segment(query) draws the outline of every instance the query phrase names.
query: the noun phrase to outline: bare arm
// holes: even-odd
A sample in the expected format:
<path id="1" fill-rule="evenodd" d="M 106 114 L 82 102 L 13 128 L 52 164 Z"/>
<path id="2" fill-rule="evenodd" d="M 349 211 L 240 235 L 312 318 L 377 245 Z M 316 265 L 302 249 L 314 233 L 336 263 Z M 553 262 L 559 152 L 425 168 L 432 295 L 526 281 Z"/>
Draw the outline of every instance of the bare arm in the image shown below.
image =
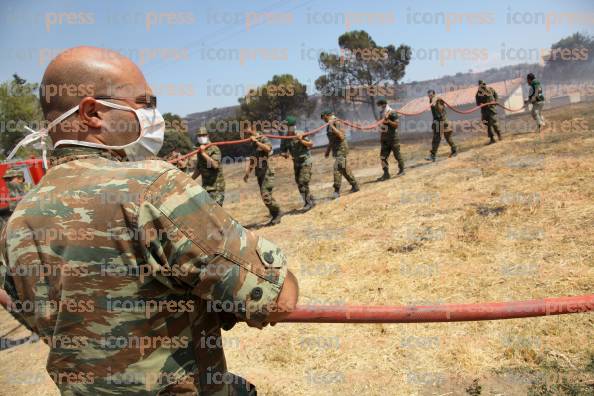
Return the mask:
<path id="1" fill-rule="evenodd" d="M 313 142 L 306 140 L 304 136 L 302 135 L 297 135 L 297 138 L 301 144 L 307 148 L 312 148 L 314 144 Z"/>

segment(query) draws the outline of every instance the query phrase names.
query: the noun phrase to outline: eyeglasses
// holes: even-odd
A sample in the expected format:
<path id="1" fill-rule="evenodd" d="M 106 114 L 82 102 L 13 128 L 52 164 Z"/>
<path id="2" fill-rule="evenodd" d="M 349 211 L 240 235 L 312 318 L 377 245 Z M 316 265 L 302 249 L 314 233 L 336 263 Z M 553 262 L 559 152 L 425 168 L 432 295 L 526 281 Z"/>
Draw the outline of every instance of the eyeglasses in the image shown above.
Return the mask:
<path id="1" fill-rule="evenodd" d="M 126 100 L 132 100 L 138 104 L 144 104 L 148 108 L 157 108 L 157 97 L 153 95 L 144 94 L 146 95 L 140 95 L 134 98 L 130 97 L 119 97 L 103 95 L 104 96 L 95 96 L 94 99 L 105 99 Z"/>

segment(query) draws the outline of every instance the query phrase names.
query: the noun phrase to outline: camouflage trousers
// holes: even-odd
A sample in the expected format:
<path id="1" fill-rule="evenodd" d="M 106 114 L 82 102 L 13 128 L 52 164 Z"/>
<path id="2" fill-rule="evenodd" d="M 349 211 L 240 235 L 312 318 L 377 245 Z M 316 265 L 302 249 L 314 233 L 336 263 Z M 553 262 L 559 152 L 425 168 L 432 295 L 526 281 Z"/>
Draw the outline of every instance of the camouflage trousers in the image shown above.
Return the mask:
<path id="1" fill-rule="evenodd" d="M 531 114 L 533 118 L 536 122 L 538 127 L 540 127 L 545 123 L 544 118 L 542 115 L 542 110 L 544 106 L 544 101 L 539 101 L 541 102 L 536 102 L 532 104 L 532 109 Z"/>
<path id="2" fill-rule="evenodd" d="M 451 153 L 453 154 L 457 152 L 457 147 L 451 138 L 453 131 L 448 121 L 433 121 L 432 127 L 433 133 L 431 156 L 435 157 L 437 153 L 441 140 L 441 134 L 442 130 L 445 139 L 449 145 L 451 149 Z"/>
<path id="3" fill-rule="evenodd" d="M 303 199 L 306 204 L 313 201 L 313 197 L 310 191 L 309 184 L 311 179 L 312 165 L 310 162 L 305 164 L 301 163 L 294 163 L 294 173 L 295 181 L 298 187 L 298 189 Z"/>
<path id="4" fill-rule="evenodd" d="M 274 183 L 275 175 L 274 171 L 267 166 L 262 166 L 264 167 L 256 168 L 256 174 L 262 200 L 270 212 L 271 216 L 276 216 L 280 211 L 280 207 L 273 197 L 272 192 L 274 187 Z"/>
<path id="5" fill-rule="evenodd" d="M 222 188 L 218 188 L 215 186 L 203 186 L 208 193 L 212 200 L 213 199 L 218 205 L 223 206 L 225 196 L 225 192 L 224 185 Z"/>
<path id="6" fill-rule="evenodd" d="M 389 167 L 388 159 L 392 152 L 398 164 L 398 167 L 400 171 L 404 170 L 404 162 L 400 150 L 400 145 L 399 138 L 394 138 L 390 139 L 380 139 L 380 156 L 381 166 L 384 171 L 387 171 Z"/>
<path id="7" fill-rule="evenodd" d="M 498 123 L 498 121 L 495 114 L 489 113 L 485 113 L 487 114 L 482 114 L 482 122 L 487 126 L 487 130 L 488 136 L 490 139 L 494 139 L 494 133 L 496 133 L 499 137 L 500 133 L 500 129 Z"/>
<path id="8" fill-rule="evenodd" d="M 341 155 L 335 157 L 335 160 L 333 170 L 334 183 L 333 184 L 335 191 L 339 191 L 341 187 L 342 177 L 343 177 L 354 187 L 358 185 L 356 180 L 348 164 L 346 156 L 339 156 Z"/>

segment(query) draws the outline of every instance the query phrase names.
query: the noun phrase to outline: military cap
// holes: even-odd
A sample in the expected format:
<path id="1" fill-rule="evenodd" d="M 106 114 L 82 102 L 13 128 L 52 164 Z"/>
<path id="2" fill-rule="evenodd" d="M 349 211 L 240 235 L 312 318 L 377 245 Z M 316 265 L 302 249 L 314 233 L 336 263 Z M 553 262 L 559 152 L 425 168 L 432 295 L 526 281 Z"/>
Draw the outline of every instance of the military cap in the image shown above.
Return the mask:
<path id="1" fill-rule="evenodd" d="M 479 80 L 478 83 L 478 85 L 484 85 L 485 84 L 484 80 Z"/>
<path id="2" fill-rule="evenodd" d="M 292 116 L 287 116 L 285 120 L 288 126 L 295 126 L 297 121 L 296 117 Z"/>
<path id="3" fill-rule="evenodd" d="M 326 116 L 332 115 L 334 113 L 330 110 L 328 109 L 321 111 L 321 116 L 322 118 Z"/>
<path id="4" fill-rule="evenodd" d="M 206 128 L 204 127 L 200 127 L 196 134 L 198 136 L 208 136 L 208 132 Z"/>
<path id="5" fill-rule="evenodd" d="M 386 105 L 387 103 L 387 101 L 385 97 L 380 97 L 376 102 L 377 105 Z"/>

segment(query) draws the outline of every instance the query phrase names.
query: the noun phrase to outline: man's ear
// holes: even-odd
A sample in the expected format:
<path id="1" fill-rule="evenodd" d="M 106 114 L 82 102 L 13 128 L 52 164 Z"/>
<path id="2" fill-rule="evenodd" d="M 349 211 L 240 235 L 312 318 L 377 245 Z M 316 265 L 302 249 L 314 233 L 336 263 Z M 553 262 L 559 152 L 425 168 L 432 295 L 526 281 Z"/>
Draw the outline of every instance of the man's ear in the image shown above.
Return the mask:
<path id="1" fill-rule="evenodd" d="M 79 104 L 79 117 L 81 121 L 93 129 L 99 129 L 102 124 L 102 120 L 100 115 L 98 111 L 98 104 L 95 98 L 89 97 L 84 97 Z"/>

